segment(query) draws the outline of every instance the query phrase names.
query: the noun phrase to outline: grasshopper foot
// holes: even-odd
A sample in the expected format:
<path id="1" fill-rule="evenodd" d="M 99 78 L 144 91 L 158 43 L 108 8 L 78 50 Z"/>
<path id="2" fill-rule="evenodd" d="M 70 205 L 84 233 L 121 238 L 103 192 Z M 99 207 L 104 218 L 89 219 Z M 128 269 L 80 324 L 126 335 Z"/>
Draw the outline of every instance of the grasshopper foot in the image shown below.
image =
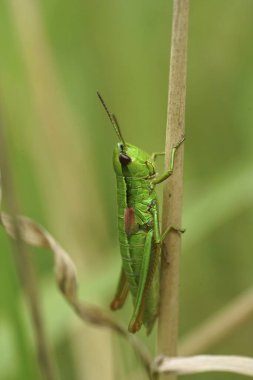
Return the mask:
<path id="1" fill-rule="evenodd" d="M 180 234 L 182 234 L 186 232 L 186 229 L 182 228 L 179 228 L 172 226 L 171 229 L 176 232 Z"/>
<path id="2" fill-rule="evenodd" d="M 142 321 L 140 320 L 135 320 L 131 321 L 128 327 L 128 331 L 131 333 L 136 333 L 139 329 L 140 331 L 140 329 L 142 325 Z"/>
<path id="3" fill-rule="evenodd" d="M 185 135 L 183 135 L 179 141 L 173 148 L 175 149 L 179 148 L 179 147 L 185 140 Z"/>

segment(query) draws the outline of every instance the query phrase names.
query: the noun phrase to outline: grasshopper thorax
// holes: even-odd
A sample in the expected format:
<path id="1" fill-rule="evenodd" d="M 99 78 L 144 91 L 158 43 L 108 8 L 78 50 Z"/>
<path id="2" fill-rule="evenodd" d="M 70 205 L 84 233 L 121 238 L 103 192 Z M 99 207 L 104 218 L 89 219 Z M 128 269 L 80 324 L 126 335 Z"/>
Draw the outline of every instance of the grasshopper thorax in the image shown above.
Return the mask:
<path id="1" fill-rule="evenodd" d="M 149 154 L 145 152 L 139 148 L 131 144 L 126 143 L 124 144 L 120 142 L 115 148 L 113 154 L 113 162 L 115 173 L 119 175 L 130 177 L 147 178 L 155 174 L 155 167 L 154 163 Z"/>

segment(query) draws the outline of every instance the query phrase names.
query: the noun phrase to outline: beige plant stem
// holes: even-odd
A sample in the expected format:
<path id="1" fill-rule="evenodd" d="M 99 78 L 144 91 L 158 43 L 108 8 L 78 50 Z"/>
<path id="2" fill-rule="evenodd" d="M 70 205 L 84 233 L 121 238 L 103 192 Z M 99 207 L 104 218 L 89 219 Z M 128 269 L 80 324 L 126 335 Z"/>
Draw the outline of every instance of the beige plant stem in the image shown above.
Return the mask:
<path id="1" fill-rule="evenodd" d="M 168 167 L 171 151 L 173 147 L 177 144 L 185 133 L 184 127 L 186 81 L 187 34 L 188 28 L 188 0 L 174 0 L 173 5 L 172 34 L 169 83 L 168 102 L 168 110 L 165 151 L 166 152 L 165 161 L 166 167 Z M 161 303 L 158 334 L 158 352 L 170 356 L 176 356 L 177 350 L 178 328 L 178 304 L 179 282 L 179 264 L 181 245 L 181 235 L 175 232 L 170 232 L 165 240 L 161 268 Z M 163 220 L 163 230 L 169 226 L 181 227 L 182 199 L 183 177 L 183 146 L 180 146 L 176 154 L 174 171 L 170 180 L 166 182 L 164 187 Z M 162 379 L 175 379 L 175 375 L 163 375 Z"/>
<path id="2" fill-rule="evenodd" d="M 18 207 L 11 176 L 11 172 L 8 157 L 8 153 L 6 147 L 2 122 L 0 122 L 0 164 L 2 175 L 3 189 L 7 205 L 13 218 L 13 227 L 15 232 L 16 240 L 12 242 L 13 252 L 17 271 L 26 297 L 28 309 L 31 319 L 35 342 L 35 346 L 37 351 L 38 362 L 43 379 L 48 380 L 55 380 L 57 379 L 51 356 L 49 351 L 42 313 L 40 308 L 36 275 L 33 266 L 29 257 L 29 253 L 21 238 L 21 234 L 16 216 L 18 212 Z"/>

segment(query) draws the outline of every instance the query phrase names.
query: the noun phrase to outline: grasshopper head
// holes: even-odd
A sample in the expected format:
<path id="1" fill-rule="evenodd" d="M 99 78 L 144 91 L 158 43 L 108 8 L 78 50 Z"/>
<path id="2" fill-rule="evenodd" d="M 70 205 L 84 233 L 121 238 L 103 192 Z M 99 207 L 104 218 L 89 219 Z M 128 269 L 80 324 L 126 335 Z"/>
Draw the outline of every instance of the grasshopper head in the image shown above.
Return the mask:
<path id="1" fill-rule="evenodd" d="M 137 147 L 131 144 L 119 142 L 115 148 L 113 154 L 113 163 L 116 174 L 131 177 L 139 177 L 139 178 L 151 176 L 151 175 L 155 174 L 155 169 L 154 164 L 151 160 L 149 154 L 145 152 Z"/>
<path id="2" fill-rule="evenodd" d="M 155 174 L 155 169 L 154 164 L 148 154 L 137 147 L 133 145 L 126 143 L 121 132 L 116 116 L 110 112 L 103 99 L 100 93 L 98 91 L 97 94 L 110 120 L 118 138 L 119 142 L 114 150 L 113 157 L 114 170 L 117 175 L 122 175 L 126 177 L 135 177 L 140 178 L 147 177 L 151 176 Z"/>

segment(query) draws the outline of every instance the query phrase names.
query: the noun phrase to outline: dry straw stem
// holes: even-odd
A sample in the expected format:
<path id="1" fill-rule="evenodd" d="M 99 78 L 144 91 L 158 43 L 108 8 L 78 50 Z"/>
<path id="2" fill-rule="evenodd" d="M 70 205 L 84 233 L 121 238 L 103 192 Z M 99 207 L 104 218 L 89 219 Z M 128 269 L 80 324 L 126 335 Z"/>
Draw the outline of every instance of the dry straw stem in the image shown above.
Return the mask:
<path id="1" fill-rule="evenodd" d="M 253 288 L 249 288 L 237 297 L 222 309 L 209 318 L 199 326 L 194 329 L 179 343 L 179 351 L 180 355 L 194 355 L 205 351 L 219 342 L 231 334 L 253 316 Z"/>
<path id="2" fill-rule="evenodd" d="M 34 173 L 38 178 L 39 186 L 43 199 L 45 199 L 44 206 L 52 226 L 57 234 L 64 237 L 79 267 L 83 266 L 83 270 L 89 270 L 89 262 L 93 262 L 94 256 L 98 255 L 98 241 L 107 241 L 106 229 L 107 225 L 103 212 L 103 207 L 98 195 L 98 187 L 94 182 L 94 169 L 92 165 L 91 153 L 83 122 L 81 126 L 79 117 L 72 107 L 67 97 L 59 77 L 59 73 L 52 54 L 52 48 L 45 23 L 43 19 L 42 2 L 31 0 L 9 0 L 8 5 L 13 27 L 13 33 L 16 34 L 21 58 L 24 62 L 27 75 L 27 83 L 30 88 L 32 100 L 30 114 L 35 116 L 32 124 L 22 126 L 22 132 L 25 136 L 25 141 L 36 169 Z M 73 223 L 69 224 L 67 238 L 66 235 L 66 227 L 62 217 L 62 209 Z M 91 255 L 84 256 L 81 247 L 84 242 L 88 252 L 92 251 Z M 94 226 L 101 226 L 97 231 L 99 239 L 93 239 Z M 86 197 L 89 201 L 83 202 Z M 83 231 L 86 231 L 85 238 Z"/>
<path id="3" fill-rule="evenodd" d="M 18 210 L 16 197 L 15 197 L 7 151 L 5 141 L 3 127 L 2 123 L 0 121 L 0 165 L 2 173 L 4 188 L 4 193 L 6 196 L 6 202 L 12 216 L 12 225 L 13 233 L 16 238 L 15 244 L 12 244 L 16 268 L 27 300 L 28 310 L 30 314 L 37 352 L 39 366 L 44 379 L 51 380 L 56 380 L 57 378 L 53 364 L 51 355 L 49 351 L 42 313 L 40 308 L 36 274 L 29 258 L 29 253 L 21 238 L 21 233 L 16 216 Z M 1 193 L 1 186 L 0 188 L 0 195 Z"/>
<path id="4" fill-rule="evenodd" d="M 183 357 L 174 358 L 162 357 L 158 357 L 155 361 L 153 368 L 154 373 L 174 373 L 180 375 L 187 375 L 204 372 L 230 372 L 252 377 L 253 375 L 253 360 L 252 358 L 237 356 L 226 356 L 222 355 L 218 356 L 212 355 L 199 355 L 201 356 Z"/>
<path id="5" fill-rule="evenodd" d="M 171 149 L 180 141 L 184 135 L 185 96 L 186 90 L 186 67 L 187 45 L 188 17 L 188 0 L 174 0 L 173 5 L 173 18 L 171 50 L 168 104 L 168 110 L 165 153 L 166 152 L 165 162 L 167 168 L 169 162 Z M 175 356 L 177 350 L 178 328 L 178 304 L 179 282 L 179 262 L 181 247 L 181 239 L 179 234 L 175 233 L 170 233 L 165 240 L 161 268 L 161 305 L 159 322 L 158 341 L 158 352 L 170 356 Z M 183 146 L 181 146 L 176 154 L 174 171 L 170 180 L 166 182 L 164 187 L 163 220 L 163 230 L 170 225 L 181 227 L 183 172 Z M 168 377 L 171 379 L 175 377 Z"/>
<path id="6" fill-rule="evenodd" d="M 11 0 L 7 2 L 13 27 L 13 32 L 18 44 L 20 57 L 25 65 L 27 83 L 31 97 L 30 107 L 27 111 L 28 123 L 22 124 L 22 135 L 27 146 L 27 152 L 33 165 L 38 189 L 43 200 L 43 210 L 50 223 L 50 229 L 64 240 L 64 245 L 68 247 L 79 269 L 85 277 L 85 273 L 92 271 L 91 266 L 102 262 L 99 254 L 102 246 L 108 244 L 107 223 L 96 179 L 92 156 L 85 126 L 88 121 L 82 120 L 69 101 L 53 56 L 51 42 L 43 15 L 43 2 L 36 0 Z M 74 362 L 79 378 L 86 377 L 87 369 L 83 360 L 83 340 L 88 347 L 91 343 L 95 350 L 88 350 L 86 355 L 89 366 L 95 368 L 97 359 L 93 353 L 99 351 L 102 345 L 106 353 L 101 360 L 101 367 L 105 378 L 110 376 L 105 369 L 109 369 L 107 358 L 110 354 L 111 341 L 102 334 L 98 341 L 91 330 L 82 329 L 79 333 L 79 339 L 71 338 Z M 66 235 L 66 221 L 62 217 L 63 211 L 68 217 L 68 232 Z M 82 246 L 89 254 L 84 255 Z M 93 239 L 95 229 L 97 239 Z M 17 130 L 21 127 L 16 125 Z"/>

